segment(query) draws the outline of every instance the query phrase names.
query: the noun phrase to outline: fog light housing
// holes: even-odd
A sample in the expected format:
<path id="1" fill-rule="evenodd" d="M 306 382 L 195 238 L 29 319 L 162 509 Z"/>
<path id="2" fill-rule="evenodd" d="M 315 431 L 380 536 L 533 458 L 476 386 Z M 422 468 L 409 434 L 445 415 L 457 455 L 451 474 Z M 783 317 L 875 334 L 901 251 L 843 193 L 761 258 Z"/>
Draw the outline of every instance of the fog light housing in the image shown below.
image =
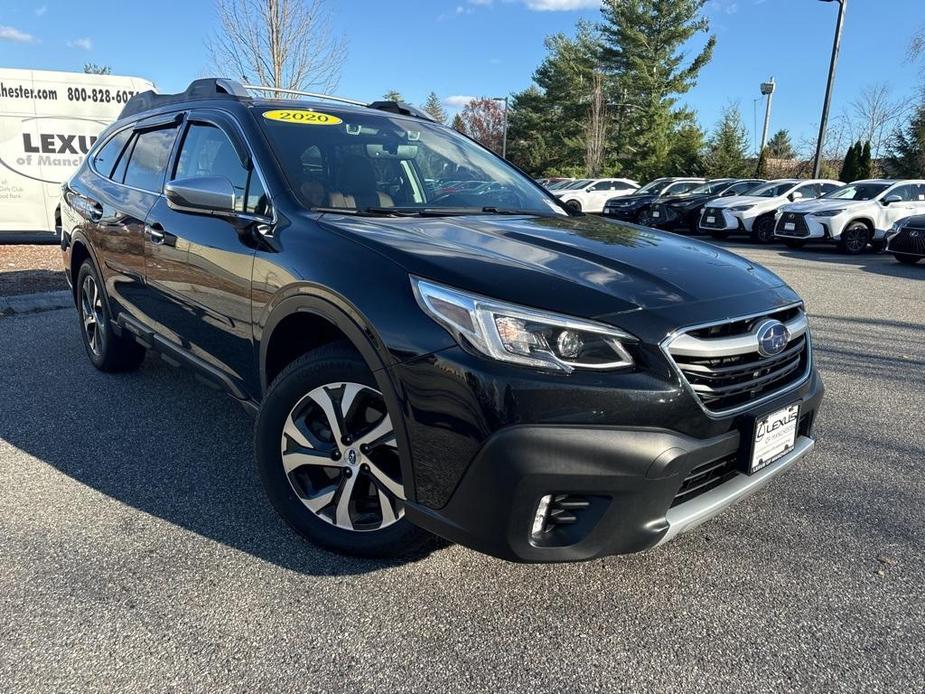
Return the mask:
<path id="1" fill-rule="evenodd" d="M 552 495 L 544 495 L 539 502 L 535 514 L 531 530 L 531 536 L 535 539 L 541 537 L 545 526 L 549 505 L 552 499 Z"/>

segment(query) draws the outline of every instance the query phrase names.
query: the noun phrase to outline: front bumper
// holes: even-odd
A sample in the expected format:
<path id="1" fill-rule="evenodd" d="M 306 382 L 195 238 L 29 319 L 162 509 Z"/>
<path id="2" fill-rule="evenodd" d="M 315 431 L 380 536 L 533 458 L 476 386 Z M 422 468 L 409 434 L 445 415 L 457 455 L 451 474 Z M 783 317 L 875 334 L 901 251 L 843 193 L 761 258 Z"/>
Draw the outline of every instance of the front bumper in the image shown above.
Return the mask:
<path id="1" fill-rule="evenodd" d="M 718 211 L 719 216 L 713 213 L 709 214 L 704 213 L 700 220 L 700 230 L 705 233 L 720 231 L 729 233 L 736 232 L 746 233 L 751 231 L 752 224 L 755 217 L 745 218 L 742 213 L 738 213 L 732 212 L 728 209 L 723 209 Z M 708 222 L 707 220 L 710 216 L 714 216 L 714 222 Z"/>
<path id="2" fill-rule="evenodd" d="M 621 208 L 622 207 L 605 206 L 602 211 L 602 215 L 605 217 L 622 221 L 626 221 L 635 223 L 639 218 L 642 208 L 637 207 Z"/>
<path id="3" fill-rule="evenodd" d="M 780 395 L 760 408 L 735 416 L 726 432 L 703 440 L 665 429 L 566 425 L 522 425 L 505 428 L 492 435 L 475 456 L 448 502 L 439 510 L 412 502 L 405 508 L 409 520 L 445 538 L 504 559 L 527 562 L 578 561 L 648 549 L 694 527 L 751 494 L 810 452 L 813 446 L 812 425 L 823 394 L 821 379 L 815 372 L 803 386 Z M 801 410 L 797 444 L 791 453 L 753 476 L 738 471 L 744 442 L 750 437 L 755 417 L 799 401 Z M 574 514 L 576 520 L 539 539 L 531 534 L 539 501 L 546 495 L 588 503 Z M 721 461 L 732 468 L 721 484 L 698 496 L 685 496 L 683 503 L 673 503 L 690 473 Z"/>

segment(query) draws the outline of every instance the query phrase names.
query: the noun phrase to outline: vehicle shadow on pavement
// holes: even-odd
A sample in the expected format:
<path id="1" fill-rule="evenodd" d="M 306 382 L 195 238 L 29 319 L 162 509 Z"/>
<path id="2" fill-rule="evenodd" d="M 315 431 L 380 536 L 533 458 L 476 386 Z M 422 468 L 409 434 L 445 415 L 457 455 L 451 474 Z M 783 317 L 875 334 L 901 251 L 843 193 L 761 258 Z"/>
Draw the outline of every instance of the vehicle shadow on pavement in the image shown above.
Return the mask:
<path id="1" fill-rule="evenodd" d="M 897 261 L 890 254 L 869 252 L 854 256 L 844 255 L 833 255 L 832 250 L 821 247 L 817 248 L 811 248 L 795 251 L 791 250 L 779 251 L 779 255 L 783 258 L 822 262 L 851 267 L 865 272 L 892 277 L 898 277 L 912 279 L 925 279 L 925 263 L 920 263 L 916 265 L 905 265 Z"/>
<path id="2" fill-rule="evenodd" d="M 337 556 L 307 543 L 286 526 L 267 501 L 252 462 L 253 419 L 228 397 L 197 382 L 188 372 L 173 368 L 150 354 L 138 372 L 106 375 L 92 368 L 83 350 L 75 311 L 63 310 L 37 315 L 0 319 L 0 438 L 77 481 L 134 508 L 211 539 L 296 572 L 323 576 L 364 574 L 419 560 L 441 545 L 397 563 Z M 34 346 L 33 354 L 22 354 L 26 345 Z"/>

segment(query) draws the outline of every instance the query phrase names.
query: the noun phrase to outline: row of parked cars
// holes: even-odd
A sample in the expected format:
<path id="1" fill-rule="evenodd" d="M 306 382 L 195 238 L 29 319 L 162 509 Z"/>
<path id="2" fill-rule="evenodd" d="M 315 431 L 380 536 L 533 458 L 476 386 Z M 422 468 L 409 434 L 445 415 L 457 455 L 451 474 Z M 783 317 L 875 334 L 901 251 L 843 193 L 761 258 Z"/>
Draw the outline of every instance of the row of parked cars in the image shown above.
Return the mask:
<path id="1" fill-rule="evenodd" d="M 784 242 L 790 248 L 800 248 L 812 241 L 835 243 L 845 254 L 859 254 L 869 246 L 878 252 L 888 248 L 900 262 L 914 263 L 925 256 L 925 180 L 897 180 L 877 179 L 857 181 L 849 184 L 827 179 L 780 179 L 774 180 L 721 178 L 709 180 L 693 177 L 664 177 L 641 186 L 628 179 L 590 179 L 559 181 L 548 184 L 549 189 L 566 205 L 578 211 L 602 213 L 606 217 L 688 234 L 707 234 L 721 240 L 733 235 L 745 235 L 758 243 Z"/>

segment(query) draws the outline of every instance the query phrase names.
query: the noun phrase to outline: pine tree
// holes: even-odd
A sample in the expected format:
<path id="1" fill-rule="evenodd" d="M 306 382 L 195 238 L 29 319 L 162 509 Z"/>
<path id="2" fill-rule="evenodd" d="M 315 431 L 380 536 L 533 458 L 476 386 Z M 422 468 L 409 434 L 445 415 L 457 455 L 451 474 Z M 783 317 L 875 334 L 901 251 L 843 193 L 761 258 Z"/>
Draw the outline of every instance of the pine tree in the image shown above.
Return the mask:
<path id="1" fill-rule="evenodd" d="M 744 177 L 750 174 L 750 167 L 748 161 L 748 136 L 738 105 L 730 105 L 725 110 L 710 139 L 705 156 L 705 172 L 708 177 Z"/>
<path id="2" fill-rule="evenodd" d="M 422 109 L 432 117 L 436 121 L 442 124 L 446 123 L 447 114 L 435 92 L 431 91 L 428 95 L 422 107 Z"/>
<path id="3" fill-rule="evenodd" d="M 466 128 L 465 123 L 461 115 L 458 112 L 454 117 L 452 121 L 451 127 L 455 130 L 461 133 L 466 134 Z"/>
<path id="4" fill-rule="evenodd" d="M 925 97 L 915 110 L 908 124 L 903 128 L 897 128 L 894 132 L 889 147 L 889 155 L 890 167 L 893 171 L 893 175 L 902 178 L 925 178 Z"/>
<path id="5" fill-rule="evenodd" d="M 759 155 L 756 167 L 755 177 L 764 179 L 769 178 L 768 173 L 768 164 L 767 160 L 769 156 L 770 145 L 762 149 Z"/>
<path id="6" fill-rule="evenodd" d="M 685 120 L 684 112 L 676 107 L 678 96 L 689 91 L 695 84 L 700 70 L 711 60 L 716 39 L 712 34 L 702 49 L 688 58 L 688 43 L 697 33 L 709 33 L 709 22 L 702 12 L 708 0 L 604 0 L 602 7 L 603 22 L 599 26 L 603 43 L 601 58 L 603 66 L 611 76 L 613 111 L 618 124 L 615 134 L 617 152 L 626 168 L 641 179 L 664 175 L 673 149 L 671 141 L 679 132 L 679 121 Z"/>
<path id="7" fill-rule="evenodd" d="M 106 65 L 101 65 L 94 63 L 86 63 L 82 71 L 87 74 L 104 75 L 111 75 L 112 71 L 110 66 Z"/>
<path id="8" fill-rule="evenodd" d="M 383 95 L 383 99 L 387 101 L 401 102 L 403 99 L 400 93 L 396 90 L 389 90 Z"/>
<path id="9" fill-rule="evenodd" d="M 870 179 L 873 175 L 873 165 L 871 147 L 870 141 L 866 141 L 863 146 L 860 155 L 856 172 L 857 180 Z"/>
<path id="10" fill-rule="evenodd" d="M 776 132 L 770 139 L 767 144 L 767 155 L 769 158 L 790 160 L 796 156 L 788 129 L 783 129 Z"/>

